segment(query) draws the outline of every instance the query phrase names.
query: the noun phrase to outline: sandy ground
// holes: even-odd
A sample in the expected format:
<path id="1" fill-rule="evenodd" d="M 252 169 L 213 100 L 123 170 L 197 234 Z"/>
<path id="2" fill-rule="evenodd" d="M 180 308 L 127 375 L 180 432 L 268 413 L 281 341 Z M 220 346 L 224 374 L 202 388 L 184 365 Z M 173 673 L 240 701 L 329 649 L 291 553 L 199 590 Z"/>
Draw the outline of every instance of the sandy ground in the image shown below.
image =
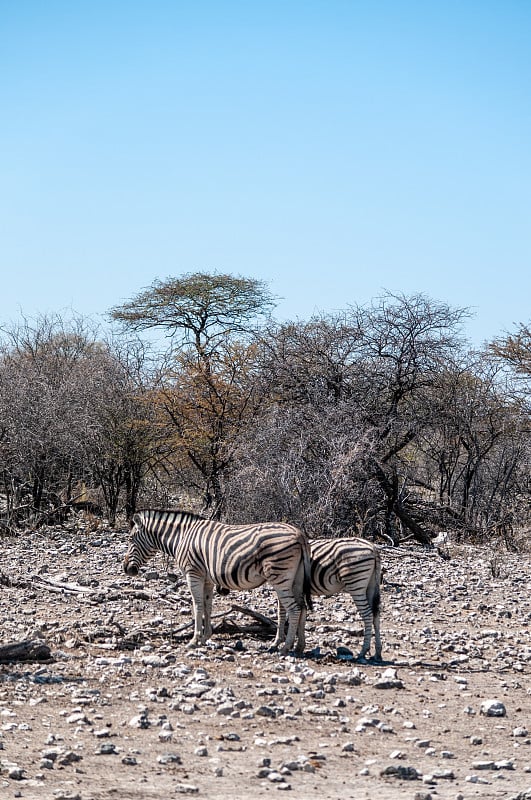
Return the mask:
<path id="1" fill-rule="evenodd" d="M 39 637 L 51 648 L 51 661 L 0 664 L 0 796 L 60 800 L 148 799 L 187 794 L 201 798 L 260 798 L 286 791 L 294 798 L 408 800 L 424 798 L 516 798 L 531 790 L 531 566 L 529 557 L 453 548 L 449 560 L 413 550 L 382 556 L 385 567 L 382 620 L 384 664 L 358 663 L 347 652 L 357 653 L 361 644 L 361 625 L 349 596 L 317 600 L 307 628 L 308 651 L 303 659 L 269 653 L 265 629 L 233 608 L 237 604 L 274 618 L 274 599 L 268 588 L 214 599 L 217 630 L 208 646 L 189 651 L 190 600 L 185 585 L 159 555 L 136 580 L 123 575 L 121 563 L 129 539 L 126 533 L 67 529 L 50 530 L 0 540 L 0 605 L 3 645 Z M 504 716 L 488 716 L 486 701 L 498 701 Z"/>

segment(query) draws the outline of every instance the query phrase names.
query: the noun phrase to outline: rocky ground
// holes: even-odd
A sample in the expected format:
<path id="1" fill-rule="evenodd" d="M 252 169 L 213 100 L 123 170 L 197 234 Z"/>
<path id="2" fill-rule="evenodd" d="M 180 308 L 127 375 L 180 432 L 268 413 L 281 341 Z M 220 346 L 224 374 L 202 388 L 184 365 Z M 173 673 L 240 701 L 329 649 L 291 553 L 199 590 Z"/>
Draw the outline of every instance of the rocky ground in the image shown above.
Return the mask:
<path id="1" fill-rule="evenodd" d="M 0 539 L 0 606 L 2 618 L 0 645 L 42 639 L 51 650 L 51 661 L 0 664 L 0 797 L 60 800 L 148 799 L 187 794 L 203 798 L 261 798 L 288 790 L 294 798 L 407 800 L 494 798 L 531 798 L 531 558 L 462 548 L 449 548 L 450 561 L 414 548 L 397 553 L 383 552 L 384 574 L 382 624 L 384 664 L 357 664 L 351 656 L 361 645 L 361 624 L 348 595 L 317 601 L 306 631 L 310 650 L 303 659 L 268 653 L 267 629 L 245 611 L 249 609 L 274 618 L 275 600 L 267 589 L 215 598 L 216 632 L 209 646 L 189 652 L 190 602 L 187 589 L 160 555 L 133 581 L 121 572 L 128 534 L 107 531 L 85 532 L 71 527 Z"/>

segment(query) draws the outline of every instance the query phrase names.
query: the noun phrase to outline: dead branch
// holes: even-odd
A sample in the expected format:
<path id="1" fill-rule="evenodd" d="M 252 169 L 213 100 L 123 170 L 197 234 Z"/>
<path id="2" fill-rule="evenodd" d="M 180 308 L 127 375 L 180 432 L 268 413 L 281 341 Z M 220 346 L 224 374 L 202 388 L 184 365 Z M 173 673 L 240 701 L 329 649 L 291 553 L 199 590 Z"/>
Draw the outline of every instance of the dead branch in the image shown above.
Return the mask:
<path id="1" fill-rule="evenodd" d="M 94 590 L 88 587 L 80 586 L 79 584 L 71 583 L 64 583 L 44 578 L 38 575 L 32 575 L 32 580 L 36 583 L 49 590 L 48 591 L 71 594 L 90 594 L 94 593 Z"/>
<path id="2" fill-rule="evenodd" d="M 249 608 L 236 605 L 232 605 L 230 610 L 249 616 L 259 622 L 264 626 L 276 630 L 276 623 L 268 617 L 257 612 Z"/>
<path id="3" fill-rule="evenodd" d="M 35 640 L 27 640 L 17 643 L 0 646 L 0 663 L 9 663 L 21 661 L 46 661 L 51 659 L 51 651 L 44 641 L 37 639 Z"/>

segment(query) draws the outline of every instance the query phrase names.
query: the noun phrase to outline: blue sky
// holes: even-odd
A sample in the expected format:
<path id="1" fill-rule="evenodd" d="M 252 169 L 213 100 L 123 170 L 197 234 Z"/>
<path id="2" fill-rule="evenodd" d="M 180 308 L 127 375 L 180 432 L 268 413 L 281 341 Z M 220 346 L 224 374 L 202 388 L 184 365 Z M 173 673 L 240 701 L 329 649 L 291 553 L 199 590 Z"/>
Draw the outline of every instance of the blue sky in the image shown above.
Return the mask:
<path id="1" fill-rule="evenodd" d="M 156 0 L 0 1 L 0 325 L 19 316 L 71 309 L 98 319 L 157 278 L 199 270 L 215 270 L 263 279 L 281 300 L 275 314 L 280 318 L 301 318 L 369 302 L 384 292 L 419 293 L 475 312 L 465 332 L 477 344 L 531 319 L 531 4 L 525 0 L 421 2 L 340 0 L 247 2 Z"/>

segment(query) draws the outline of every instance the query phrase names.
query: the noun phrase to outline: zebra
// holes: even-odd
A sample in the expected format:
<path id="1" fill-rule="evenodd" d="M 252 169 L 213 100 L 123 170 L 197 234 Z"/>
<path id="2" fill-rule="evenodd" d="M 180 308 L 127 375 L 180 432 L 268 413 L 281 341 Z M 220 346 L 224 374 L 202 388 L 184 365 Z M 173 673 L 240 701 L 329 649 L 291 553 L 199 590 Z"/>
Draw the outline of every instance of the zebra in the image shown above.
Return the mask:
<path id="1" fill-rule="evenodd" d="M 381 662 L 380 611 L 380 596 L 381 564 L 379 551 L 365 539 L 353 538 L 317 539 L 310 540 L 311 556 L 311 595 L 331 596 L 341 592 L 349 592 L 364 623 L 364 638 L 361 650 L 357 658 L 363 661 L 370 649 L 372 628 L 374 627 L 375 653 L 374 659 Z M 278 627 L 282 632 L 285 627 L 285 613 L 278 603 Z"/>
<path id="2" fill-rule="evenodd" d="M 213 589 L 216 584 L 225 591 L 257 588 L 267 582 L 275 589 L 284 620 L 288 617 L 288 631 L 286 637 L 277 635 L 273 645 L 276 650 L 283 643 L 280 653 L 285 654 L 291 650 L 297 637 L 297 652 L 303 652 L 305 645 L 305 624 L 307 611 L 312 609 L 310 586 L 310 552 L 308 540 L 300 530 L 288 524 L 271 522 L 243 525 L 228 525 L 182 510 L 147 509 L 135 514 L 131 522 L 132 539 L 124 561 L 124 570 L 128 575 L 137 576 L 140 567 L 158 550 L 175 558 L 176 566 L 184 572 L 192 598 L 194 618 L 194 634 L 189 646 L 197 646 L 209 639 L 212 634 L 211 616 Z"/>

